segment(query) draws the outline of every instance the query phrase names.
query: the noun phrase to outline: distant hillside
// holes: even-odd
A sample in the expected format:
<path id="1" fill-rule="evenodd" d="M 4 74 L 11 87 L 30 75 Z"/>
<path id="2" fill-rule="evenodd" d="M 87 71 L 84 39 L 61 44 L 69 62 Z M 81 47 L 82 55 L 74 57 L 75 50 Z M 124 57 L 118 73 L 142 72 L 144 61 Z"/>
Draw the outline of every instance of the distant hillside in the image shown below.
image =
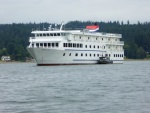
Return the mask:
<path id="1" fill-rule="evenodd" d="M 150 52 L 150 23 L 142 23 L 138 22 L 137 24 L 131 24 L 130 25 L 129 20 L 127 24 L 124 24 L 122 21 L 121 23 L 117 21 L 111 22 L 112 21 L 108 22 L 95 22 L 97 23 L 100 27 L 100 32 L 118 33 L 122 34 L 122 39 L 125 43 L 124 49 L 125 51 L 125 55 L 127 58 L 136 59 L 142 59 L 148 57 L 148 55 Z M 31 34 L 32 29 L 39 29 L 48 28 L 49 24 L 50 23 L 38 23 L 40 24 L 33 23 L 30 23 L 26 24 L 1 24 L 0 27 L 0 56 L 5 55 L 10 55 L 13 60 L 21 61 L 25 61 L 25 58 L 30 56 L 26 49 L 29 43 L 28 42 L 29 38 Z M 66 24 L 65 23 L 64 29 L 81 29 L 85 28 L 86 25 L 90 25 L 96 23 L 94 22 L 88 21 L 87 22 L 75 21 L 71 21 Z M 52 24 L 53 26 L 55 25 L 53 24 Z"/>

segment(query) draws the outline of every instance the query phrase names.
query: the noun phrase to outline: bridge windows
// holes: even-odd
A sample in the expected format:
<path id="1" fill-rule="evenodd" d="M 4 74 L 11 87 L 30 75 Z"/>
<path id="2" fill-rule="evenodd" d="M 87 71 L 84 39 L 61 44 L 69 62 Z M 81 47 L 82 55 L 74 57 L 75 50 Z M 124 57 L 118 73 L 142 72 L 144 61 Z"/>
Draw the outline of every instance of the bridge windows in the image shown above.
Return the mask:
<path id="1" fill-rule="evenodd" d="M 34 45 L 31 47 L 40 48 L 50 48 L 59 47 L 59 43 L 31 43 Z"/>
<path id="2" fill-rule="evenodd" d="M 39 33 L 35 34 L 35 36 L 40 37 L 53 36 L 63 36 L 65 34 L 59 33 Z"/>

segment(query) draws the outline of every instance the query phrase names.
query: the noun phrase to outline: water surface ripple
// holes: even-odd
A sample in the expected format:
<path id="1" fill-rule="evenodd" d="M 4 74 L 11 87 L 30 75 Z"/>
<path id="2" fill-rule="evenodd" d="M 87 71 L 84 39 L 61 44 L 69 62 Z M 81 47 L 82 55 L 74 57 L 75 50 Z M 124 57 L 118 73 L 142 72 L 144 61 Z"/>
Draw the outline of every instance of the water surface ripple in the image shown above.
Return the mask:
<path id="1" fill-rule="evenodd" d="M 10 63 L 0 64 L 0 113 L 150 113 L 150 61 L 125 61 L 124 64 L 95 65 L 84 65 L 62 66 L 38 66 L 34 63 Z"/>

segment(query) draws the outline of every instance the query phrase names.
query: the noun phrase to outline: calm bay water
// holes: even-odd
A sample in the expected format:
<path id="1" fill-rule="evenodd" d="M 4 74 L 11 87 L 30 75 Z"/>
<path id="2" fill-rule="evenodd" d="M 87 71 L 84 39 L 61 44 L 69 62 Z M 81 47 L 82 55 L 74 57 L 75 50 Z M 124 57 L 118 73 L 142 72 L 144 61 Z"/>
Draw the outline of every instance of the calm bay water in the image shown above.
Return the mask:
<path id="1" fill-rule="evenodd" d="M 150 61 L 125 61 L 124 64 L 93 65 L 84 65 L 62 66 L 38 66 L 34 63 L 12 63 L 0 64 L 0 113 L 150 113 Z"/>

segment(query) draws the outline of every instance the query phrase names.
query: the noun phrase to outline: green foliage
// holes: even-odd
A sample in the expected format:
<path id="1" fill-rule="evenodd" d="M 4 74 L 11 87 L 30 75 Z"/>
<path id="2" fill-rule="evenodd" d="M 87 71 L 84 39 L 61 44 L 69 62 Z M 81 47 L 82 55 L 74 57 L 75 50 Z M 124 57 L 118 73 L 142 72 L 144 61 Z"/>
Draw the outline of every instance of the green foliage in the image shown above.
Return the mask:
<path id="1" fill-rule="evenodd" d="M 150 55 L 146 55 L 148 56 L 145 58 L 150 59 Z"/>
<path id="2" fill-rule="evenodd" d="M 146 57 L 147 55 L 146 51 L 141 47 L 137 49 L 137 57 L 138 59 L 142 59 Z"/>
<path id="3" fill-rule="evenodd" d="M 124 49 L 125 51 L 125 55 L 127 58 L 138 59 L 142 59 L 148 57 L 146 53 L 150 53 L 150 23 L 147 22 L 143 23 L 138 22 L 137 24 L 130 24 L 129 19 L 126 24 L 122 22 L 117 21 L 111 22 L 113 21 L 105 22 L 95 22 L 97 23 L 100 27 L 100 32 L 118 33 L 122 34 L 123 39 L 121 40 L 125 41 Z M 3 55 L 10 55 L 11 57 L 11 59 L 19 61 L 25 61 L 26 56 L 27 57 L 31 57 L 27 51 L 26 48 L 29 44 L 29 42 L 28 41 L 31 34 L 31 31 L 34 29 L 42 30 L 44 28 L 48 28 L 49 24 L 50 23 L 40 23 L 38 24 L 34 23 L 22 24 L 18 24 L 12 23 L 14 24 L 0 24 L 0 57 Z M 65 25 L 64 29 L 83 29 L 88 25 L 89 25 L 96 23 L 91 21 L 84 22 L 80 21 L 71 21 L 66 24 Z M 52 24 L 53 26 L 54 28 L 54 24 Z"/>

